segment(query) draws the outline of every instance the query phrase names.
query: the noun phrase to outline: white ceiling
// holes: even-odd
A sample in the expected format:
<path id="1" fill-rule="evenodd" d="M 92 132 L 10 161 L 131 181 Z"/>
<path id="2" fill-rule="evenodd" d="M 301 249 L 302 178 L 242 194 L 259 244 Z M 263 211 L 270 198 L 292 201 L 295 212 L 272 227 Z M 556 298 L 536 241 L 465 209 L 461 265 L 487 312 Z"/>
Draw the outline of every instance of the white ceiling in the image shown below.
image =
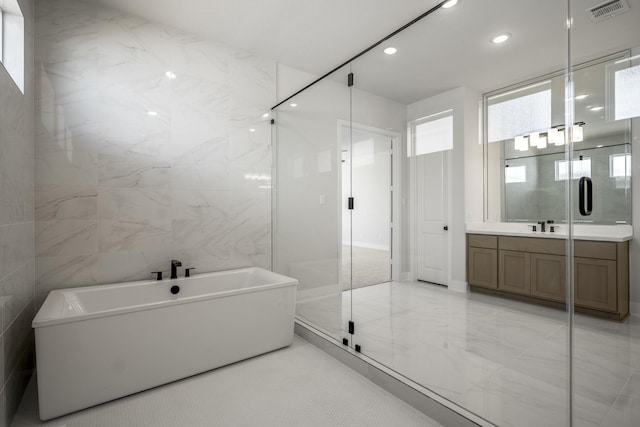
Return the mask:
<path id="1" fill-rule="evenodd" d="M 398 54 L 391 56 L 381 54 L 382 46 L 364 56 L 353 64 L 357 87 L 403 103 L 410 103 L 458 86 L 467 86 L 483 92 L 492 90 L 562 68 L 565 63 L 565 30 L 566 2 L 559 0 L 460 0 L 456 7 L 438 10 L 388 42 L 398 48 Z M 94 0 L 154 21 L 206 36 L 273 59 L 279 62 L 316 75 L 323 74 L 437 4 L 440 0 L 272 0 L 267 2 L 252 0 Z M 590 21 L 583 11 L 603 0 L 571 0 L 574 19 L 572 51 L 574 61 L 579 62 L 640 45 L 640 0 L 629 0 L 630 12 L 596 24 Z M 510 32 L 514 37 L 502 46 L 489 43 L 490 37 L 502 31 Z"/>

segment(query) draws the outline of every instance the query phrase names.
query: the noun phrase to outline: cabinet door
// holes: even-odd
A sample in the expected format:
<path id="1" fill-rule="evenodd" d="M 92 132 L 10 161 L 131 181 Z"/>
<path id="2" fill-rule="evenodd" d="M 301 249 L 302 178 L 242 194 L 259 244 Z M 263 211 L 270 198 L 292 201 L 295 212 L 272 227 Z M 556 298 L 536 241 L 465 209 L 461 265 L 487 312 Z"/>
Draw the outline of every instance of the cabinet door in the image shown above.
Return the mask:
<path id="1" fill-rule="evenodd" d="M 610 311 L 617 311 L 617 294 L 616 261 L 574 257 L 575 279 L 575 304 L 579 306 Z"/>
<path id="2" fill-rule="evenodd" d="M 526 252 L 499 250 L 499 275 L 498 288 L 504 291 L 526 295 L 530 295 L 530 269 L 531 271 L 530 262 L 531 254 Z"/>
<path id="3" fill-rule="evenodd" d="M 468 280 L 469 284 L 488 288 L 497 289 L 497 249 L 487 249 L 483 248 L 469 247 L 468 252 Z"/>
<path id="4" fill-rule="evenodd" d="M 565 302 L 566 298 L 566 277 L 567 273 L 566 266 L 566 257 L 558 255 L 538 254 L 531 254 L 531 295 L 536 297 L 561 302 Z"/>

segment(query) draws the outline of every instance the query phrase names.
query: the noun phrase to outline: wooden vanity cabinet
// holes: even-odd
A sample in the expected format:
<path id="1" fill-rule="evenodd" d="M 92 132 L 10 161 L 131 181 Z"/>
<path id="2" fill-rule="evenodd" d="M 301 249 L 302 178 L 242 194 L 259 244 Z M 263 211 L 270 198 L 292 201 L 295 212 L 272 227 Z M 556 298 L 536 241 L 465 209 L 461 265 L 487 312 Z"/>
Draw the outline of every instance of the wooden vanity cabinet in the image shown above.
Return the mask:
<path id="1" fill-rule="evenodd" d="M 498 273 L 497 236 L 473 235 L 469 234 L 467 237 L 467 275 L 469 283 L 480 287 L 492 289 L 497 289 L 498 285 Z"/>
<path id="2" fill-rule="evenodd" d="M 562 308 L 566 305 L 566 240 L 561 239 L 467 234 L 468 254 L 468 281 L 471 289 Z M 629 242 L 609 242 L 576 240 L 574 244 L 574 305 L 576 311 L 620 321 L 629 315 Z"/>

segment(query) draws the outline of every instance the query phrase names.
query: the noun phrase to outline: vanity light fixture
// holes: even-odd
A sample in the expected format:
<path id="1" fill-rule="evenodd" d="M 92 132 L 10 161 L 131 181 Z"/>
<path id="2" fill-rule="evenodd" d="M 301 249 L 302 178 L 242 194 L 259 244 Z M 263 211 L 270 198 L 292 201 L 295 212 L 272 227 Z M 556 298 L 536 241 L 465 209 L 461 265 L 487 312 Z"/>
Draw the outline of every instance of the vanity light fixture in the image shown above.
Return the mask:
<path id="1" fill-rule="evenodd" d="M 527 139 L 523 136 L 518 136 L 516 137 L 515 138 L 515 149 L 519 151 L 527 151 L 529 143 L 528 145 Z"/>
<path id="2" fill-rule="evenodd" d="M 177 77 L 175 73 L 171 71 L 167 71 L 165 74 L 167 78 L 172 79 L 176 79 Z"/>
<path id="3" fill-rule="evenodd" d="M 458 0 L 448 0 L 450 1 L 446 1 L 442 6 L 442 8 L 450 8 L 454 6 L 458 3 Z"/>
<path id="4" fill-rule="evenodd" d="M 511 38 L 511 34 L 509 33 L 503 33 L 491 39 L 491 42 L 495 44 L 501 44 L 505 42 Z"/>
<path id="5" fill-rule="evenodd" d="M 563 145 L 564 142 L 562 138 L 558 129 L 556 128 L 552 128 L 548 130 L 547 135 L 548 141 L 550 144 L 557 145 Z"/>
<path id="6" fill-rule="evenodd" d="M 529 134 L 529 144 L 531 147 L 535 147 L 540 148 L 538 144 L 539 144 L 540 137 L 540 133 L 536 132 Z"/>
<path id="7" fill-rule="evenodd" d="M 393 47 L 388 47 L 384 49 L 384 53 L 388 55 L 392 55 L 396 53 L 397 52 L 397 48 Z"/>
<path id="8" fill-rule="evenodd" d="M 588 97 L 590 95 L 586 94 L 583 94 L 575 96 L 575 100 L 582 100 Z"/>
<path id="9" fill-rule="evenodd" d="M 589 107 L 589 110 L 592 111 L 596 112 L 601 110 L 605 108 L 602 106 L 595 106 L 593 107 Z"/>

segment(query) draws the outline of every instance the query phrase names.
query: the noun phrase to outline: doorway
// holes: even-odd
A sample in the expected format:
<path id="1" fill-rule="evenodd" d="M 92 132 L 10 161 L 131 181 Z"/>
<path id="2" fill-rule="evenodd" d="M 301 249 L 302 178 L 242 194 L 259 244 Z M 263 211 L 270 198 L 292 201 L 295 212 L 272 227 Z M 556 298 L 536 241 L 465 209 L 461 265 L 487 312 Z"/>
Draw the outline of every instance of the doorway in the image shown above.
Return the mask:
<path id="1" fill-rule="evenodd" d="M 392 272 L 392 168 L 392 153 L 393 137 L 370 129 L 351 128 L 347 126 L 341 126 L 341 190 L 343 203 L 341 211 L 342 233 L 342 246 L 341 283 L 343 291 L 392 281 Z"/>
<path id="2" fill-rule="evenodd" d="M 450 153 L 453 147 L 453 110 L 447 110 L 410 123 L 412 150 L 415 155 L 416 208 L 415 250 L 416 268 L 416 280 L 447 286 L 449 281 L 449 237 L 448 233 L 449 211 L 449 202 L 448 198 Z"/>

